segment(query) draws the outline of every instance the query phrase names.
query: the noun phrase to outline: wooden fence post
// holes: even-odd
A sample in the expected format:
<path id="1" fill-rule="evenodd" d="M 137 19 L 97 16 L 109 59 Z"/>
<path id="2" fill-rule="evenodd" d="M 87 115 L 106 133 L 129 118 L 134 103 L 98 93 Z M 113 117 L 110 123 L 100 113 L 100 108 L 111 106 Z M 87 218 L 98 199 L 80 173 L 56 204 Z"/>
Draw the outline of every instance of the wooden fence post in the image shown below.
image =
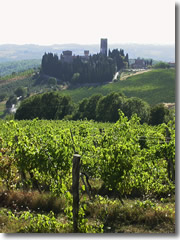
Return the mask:
<path id="1" fill-rule="evenodd" d="M 82 157 L 78 154 L 74 154 L 73 157 L 72 177 L 72 181 L 73 181 L 72 185 L 73 197 L 73 224 L 74 232 L 77 233 L 78 231 L 78 220 L 79 202 L 79 185 L 80 167 L 80 157 Z"/>

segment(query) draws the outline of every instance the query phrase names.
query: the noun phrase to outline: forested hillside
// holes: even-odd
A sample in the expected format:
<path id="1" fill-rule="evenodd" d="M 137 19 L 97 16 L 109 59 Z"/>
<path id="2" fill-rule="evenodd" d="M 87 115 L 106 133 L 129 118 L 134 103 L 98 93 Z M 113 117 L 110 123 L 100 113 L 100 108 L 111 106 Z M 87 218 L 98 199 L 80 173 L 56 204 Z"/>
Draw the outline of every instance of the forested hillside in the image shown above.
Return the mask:
<path id="1" fill-rule="evenodd" d="M 62 82 L 69 82 L 70 84 L 85 83 L 97 83 L 108 82 L 112 81 L 115 72 L 119 70 L 128 66 L 128 54 L 124 55 L 124 50 L 120 49 L 120 50 L 116 49 L 111 52 L 110 50 L 108 57 L 101 54 L 97 54 L 91 55 L 87 58 L 84 58 L 80 56 L 71 56 L 70 62 L 64 61 L 66 60 L 59 59 L 57 55 L 52 53 L 44 54 L 43 59 L 42 57 L 41 72 L 44 74 L 57 78 Z"/>

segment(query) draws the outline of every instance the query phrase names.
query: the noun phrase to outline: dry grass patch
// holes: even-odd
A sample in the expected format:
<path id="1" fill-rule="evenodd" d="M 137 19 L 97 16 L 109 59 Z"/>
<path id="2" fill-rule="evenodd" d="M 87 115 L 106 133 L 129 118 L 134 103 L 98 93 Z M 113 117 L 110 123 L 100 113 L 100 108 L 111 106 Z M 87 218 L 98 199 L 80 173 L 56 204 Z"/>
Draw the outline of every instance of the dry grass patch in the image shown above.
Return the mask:
<path id="1" fill-rule="evenodd" d="M 58 198 L 53 196 L 49 193 L 44 193 L 40 194 L 39 192 L 35 191 L 30 192 L 14 191 L 5 191 L 0 193 L 0 206 L 3 207 L 7 207 L 13 209 L 17 211 L 27 210 L 29 209 L 37 211 L 43 211 L 48 212 L 53 211 L 54 213 L 58 213 L 63 212 L 63 210 L 65 206 L 65 198 Z"/>
<path id="2" fill-rule="evenodd" d="M 149 200 L 144 201 L 134 200 L 124 200 L 125 204 L 123 206 L 120 201 L 121 200 L 115 199 L 117 200 L 112 200 L 98 196 L 93 202 L 89 201 L 87 204 L 86 214 L 88 218 L 99 219 L 104 225 L 104 232 L 140 232 L 144 233 L 149 232 L 157 232 L 170 233 L 168 232 L 175 233 L 175 203 L 169 203 L 153 202 Z"/>

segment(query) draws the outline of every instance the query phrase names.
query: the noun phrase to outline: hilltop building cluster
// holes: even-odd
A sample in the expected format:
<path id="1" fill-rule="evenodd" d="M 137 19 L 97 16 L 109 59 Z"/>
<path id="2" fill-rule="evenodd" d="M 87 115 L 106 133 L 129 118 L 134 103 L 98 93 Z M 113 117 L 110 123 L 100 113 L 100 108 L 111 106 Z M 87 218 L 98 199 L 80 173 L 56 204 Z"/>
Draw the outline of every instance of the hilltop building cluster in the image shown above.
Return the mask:
<path id="1" fill-rule="evenodd" d="M 77 58 L 79 58 L 83 61 L 81 62 L 87 62 L 90 57 L 90 52 L 88 49 L 84 50 L 84 55 L 79 56 L 79 55 L 72 54 L 74 53 L 70 50 L 64 50 L 60 56 L 60 60 L 65 63 L 73 63 L 73 60 Z M 145 69 L 149 66 L 152 66 L 152 59 L 142 59 L 144 58 L 131 59 L 127 58 L 126 61 L 129 63 L 125 66 L 131 69 Z M 99 54 L 103 55 L 104 56 L 108 56 L 108 53 L 109 55 L 108 48 L 108 39 L 106 38 L 101 38 L 100 41 L 100 49 Z M 169 63 L 170 67 L 174 67 L 175 65 L 175 63 Z M 113 57 L 111 56 L 109 56 L 109 57 Z"/>
<path id="2" fill-rule="evenodd" d="M 129 67 L 135 69 L 142 69 L 147 68 L 148 65 L 152 65 L 152 58 L 151 60 L 147 60 L 139 58 L 135 59 L 129 59 Z"/>
<path id="3" fill-rule="evenodd" d="M 61 61 L 68 63 L 72 63 L 75 58 L 80 57 L 82 60 L 87 61 L 89 58 L 90 54 L 89 50 L 84 50 L 84 55 L 82 56 L 73 55 L 73 52 L 70 50 L 66 50 L 64 51 L 63 51 L 60 57 Z M 152 61 L 151 59 L 148 63 L 147 61 L 143 59 L 138 58 L 136 59 L 129 59 L 128 66 L 131 68 L 135 69 L 146 68 L 148 64 L 152 65 Z M 106 38 L 101 38 L 100 41 L 100 54 L 107 56 L 108 54 L 108 39 Z"/>
<path id="4" fill-rule="evenodd" d="M 77 56 L 73 54 L 71 50 L 65 50 L 67 51 L 63 51 L 61 55 L 61 61 L 69 63 L 72 63 L 73 61 Z M 108 40 L 103 38 L 102 40 L 101 38 L 100 49 L 100 54 L 105 55 L 103 56 L 107 56 L 108 48 Z M 84 55 L 82 56 L 78 56 L 83 60 L 88 60 L 90 55 L 90 54 L 89 50 L 84 50 Z"/>

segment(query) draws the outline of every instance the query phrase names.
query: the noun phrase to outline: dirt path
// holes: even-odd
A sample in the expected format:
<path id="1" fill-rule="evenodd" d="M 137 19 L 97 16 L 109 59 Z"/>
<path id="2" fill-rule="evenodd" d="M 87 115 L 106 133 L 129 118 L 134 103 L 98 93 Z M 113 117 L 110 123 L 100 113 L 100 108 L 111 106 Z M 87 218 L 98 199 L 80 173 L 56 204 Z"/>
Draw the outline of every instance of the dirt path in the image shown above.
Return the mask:
<path id="1" fill-rule="evenodd" d="M 128 74 L 122 77 L 120 77 L 120 81 L 126 80 L 127 78 L 132 76 L 142 74 L 146 72 L 152 71 L 152 69 L 144 69 L 146 70 L 141 70 L 131 74 Z"/>
<path id="2" fill-rule="evenodd" d="M 174 106 L 175 108 L 175 103 L 163 103 L 165 107 L 167 107 L 169 109 L 173 108 Z"/>

